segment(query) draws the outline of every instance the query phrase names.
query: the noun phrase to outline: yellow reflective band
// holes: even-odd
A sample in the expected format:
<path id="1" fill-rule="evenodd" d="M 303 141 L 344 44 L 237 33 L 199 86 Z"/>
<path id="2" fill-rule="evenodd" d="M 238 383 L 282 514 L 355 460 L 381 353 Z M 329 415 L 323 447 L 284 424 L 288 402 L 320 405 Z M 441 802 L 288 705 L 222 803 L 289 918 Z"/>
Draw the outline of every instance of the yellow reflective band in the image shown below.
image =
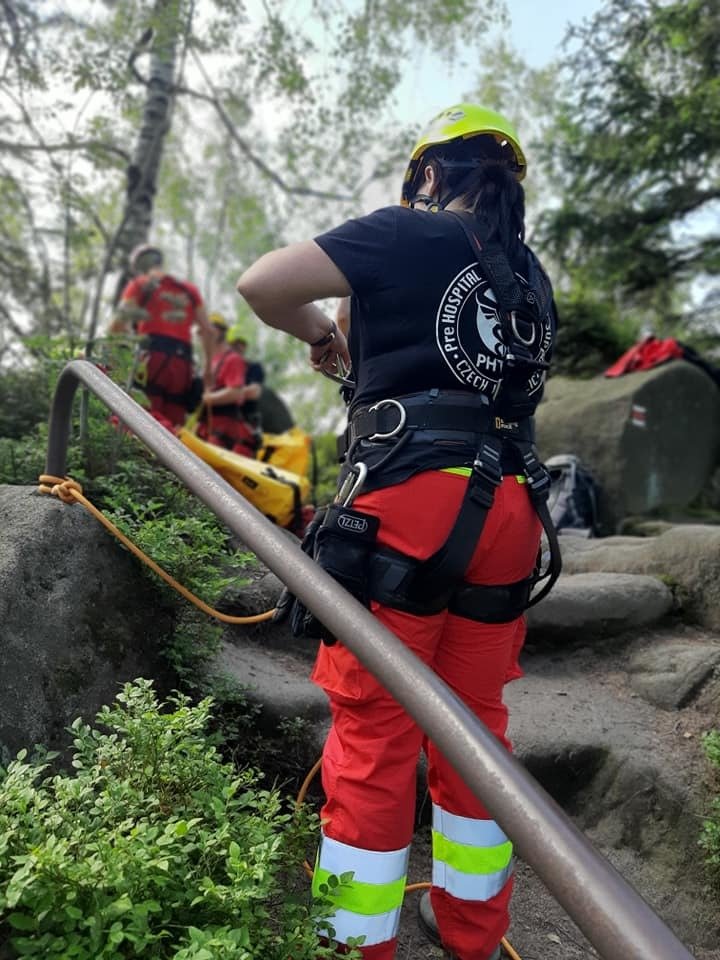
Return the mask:
<path id="1" fill-rule="evenodd" d="M 450 467 L 448 468 L 441 468 L 439 472 L 442 472 L 469 478 L 472 472 L 472 468 L 466 467 Z M 515 478 L 518 484 L 524 484 L 527 482 L 527 478 L 523 475 L 515 475 Z"/>
<path id="2" fill-rule="evenodd" d="M 400 907 L 403 901 L 406 877 L 383 884 L 373 884 L 350 880 L 348 884 L 330 889 L 333 894 L 332 898 L 339 908 L 365 916 L 387 913 Z M 312 886 L 313 895 L 317 897 L 321 896 L 319 888 L 321 884 L 327 884 L 328 878 L 332 875 L 329 871 L 316 867 L 313 877 Z"/>
<path id="3" fill-rule="evenodd" d="M 512 843 L 508 842 L 492 847 L 478 847 L 457 843 L 433 830 L 432 838 L 433 859 L 444 863 L 458 871 L 468 874 L 492 874 L 507 868 L 511 861 L 513 848 Z"/>
<path id="4" fill-rule="evenodd" d="M 449 467 L 447 468 L 441 468 L 440 472 L 452 474 L 465 477 L 470 477 L 473 468 L 465 467 Z"/>

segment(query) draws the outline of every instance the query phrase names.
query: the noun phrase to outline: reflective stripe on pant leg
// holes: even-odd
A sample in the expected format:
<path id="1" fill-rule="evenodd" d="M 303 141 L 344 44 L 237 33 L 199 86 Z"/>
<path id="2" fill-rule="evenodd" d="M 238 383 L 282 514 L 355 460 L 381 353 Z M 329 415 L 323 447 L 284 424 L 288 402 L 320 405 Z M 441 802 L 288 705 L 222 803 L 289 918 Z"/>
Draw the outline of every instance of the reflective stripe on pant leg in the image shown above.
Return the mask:
<path id="1" fill-rule="evenodd" d="M 503 889 L 513 872 L 512 855 L 512 844 L 497 824 L 491 820 L 472 819 L 447 812 L 433 803 L 433 826 L 432 835 L 433 857 L 433 884 L 460 900 L 488 901 Z"/>
<path id="2" fill-rule="evenodd" d="M 335 889 L 332 900 L 337 906 L 336 912 L 329 922 L 335 931 L 335 939 L 342 944 L 352 937 L 364 937 L 363 946 L 378 944 L 393 939 L 397 933 L 406 880 L 409 846 L 398 850 L 384 852 L 367 850 L 351 846 L 323 835 L 314 873 L 312 886 L 313 894 L 320 897 L 320 885 L 326 883 L 329 876 L 353 872 L 353 877 L 346 885 Z"/>

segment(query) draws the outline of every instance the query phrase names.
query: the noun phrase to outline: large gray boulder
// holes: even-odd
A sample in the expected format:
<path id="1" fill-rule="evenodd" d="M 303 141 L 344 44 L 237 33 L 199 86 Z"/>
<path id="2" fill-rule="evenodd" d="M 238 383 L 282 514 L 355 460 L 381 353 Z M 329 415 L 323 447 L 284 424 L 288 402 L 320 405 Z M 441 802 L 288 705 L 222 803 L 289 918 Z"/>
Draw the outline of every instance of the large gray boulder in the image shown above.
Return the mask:
<path id="1" fill-rule="evenodd" d="M 678 604 L 682 606 L 685 616 L 711 630 L 720 632 L 720 527 L 709 525 L 676 525 L 655 537 L 614 537 L 592 540 L 570 537 L 561 538 L 563 553 L 563 569 L 566 574 L 599 573 L 646 574 L 660 578 L 674 590 Z"/>
<path id="2" fill-rule="evenodd" d="M 536 606 L 531 607 L 527 613 L 528 630 L 531 640 L 548 639 L 554 642 L 562 641 L 584 642 L 602 637 L 609 637 L 660 621 L 673 607 L 672 593 L 664 583 L 655 577 L 630 574 L 606 573 L 588 573 L 561 576 L 548 596 Z"/>
<path id="3" fill-rule="evenodd" d="M 79 505 L 70 506 L 28 487 L 0 486 L 0 514 L 4 526 L 0 541 L 0 752 L 7 757 L 39 743 L 61 751 L 71 740 L 64 729 L 79 715 L 91 721 L 102 705 L 113 701 L 122 683 L 140 676 L 157 679 L 160 692 L 167 688 L 167 670 L 159 655 L 159 642 L 170 626 L 170 615 L 157 590 L 134 559 Z"/>
<path id="4" fill-rule="evenodd" d="M 575 453 L 587 464 L 602 487 L 602 511 L 606 526 L 612 529 L 625 515 L 645 513 L 659 507 L 682 507 L 691 502 L 703 489 L 717 464 L 720 450 L 720 392 L 707 374 L 686 361 L 677 360 L 652 370 L 609 379 L 598 377 L 588 381 L 578 381 L 556 376 L 549 380 L 545 397 L 537 412 L 537 432 L 540 451 L 544 459 L 562 453 Z"/>

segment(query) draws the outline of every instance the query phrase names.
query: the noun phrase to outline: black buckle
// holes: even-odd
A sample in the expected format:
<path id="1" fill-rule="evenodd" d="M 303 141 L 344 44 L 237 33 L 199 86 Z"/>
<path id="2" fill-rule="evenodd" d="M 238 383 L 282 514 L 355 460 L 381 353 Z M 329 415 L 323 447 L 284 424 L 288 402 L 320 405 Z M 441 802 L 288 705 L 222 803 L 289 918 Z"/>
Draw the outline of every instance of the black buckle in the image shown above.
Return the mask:
<path id="1" fill-rule="evenodd" d="M 500 449 L 496 446 L 483 441 L 472 465 L 472 478 L 475 482 L 472 491 L 473 498 L 489 509 L 492 506 L 495 490 L 502 482 L 502 470 Z"/>
<path id="2" fill-rule="evenodd" d="M 532 449 L 523 454 L 523 460 L 525 467 L 525 471 L 531 495 L 536 499 L 546 498 L 549 492 L 551 481 L 550 475 Z"/>

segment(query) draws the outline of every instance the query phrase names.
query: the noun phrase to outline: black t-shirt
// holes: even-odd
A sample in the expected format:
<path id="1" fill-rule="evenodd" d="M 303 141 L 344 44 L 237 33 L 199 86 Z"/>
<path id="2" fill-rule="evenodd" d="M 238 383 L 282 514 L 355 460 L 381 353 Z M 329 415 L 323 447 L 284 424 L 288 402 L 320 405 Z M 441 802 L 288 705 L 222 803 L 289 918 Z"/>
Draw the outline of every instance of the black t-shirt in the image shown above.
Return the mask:
<path id="1" fill-rule="evenodd" d="M 346 223 L 314 239 L 345 276 L 353 291 L 349 346 L 357 385 L 351 407 L 365 406 L 385 397 L 437 388 L 482 393 L 490 400 L 496 399 L 502 375 L 504 347 L 500 338 L 495 298 L 457 219 L 449 214 L 434 214 L 392 206 Z M 549 355 L 552 344 L 552 322 L 548 317 L 545 355 Z M 542 390 L 542 374 L 538 374 L 529 389 L 534 393 Z"/>
<path id="2" fill-rule="evenodd" d="M 247 368 L 245 382 L 249 384 L 257 383 L 263 385 L 265 378 L 265 374 L 262 365 L 258 362 L 249 362 Z"/>
<path id="3" fill-rule="evenodd" d="M 505 347 L 501 339 L 497 305 L 488 281 L 483 275 L 460 223 L 452 214 L 424 212 L 393 205 L 345 223 L 314 239 L 342 272 L 352 289 L 349 345 L 356 388 L 351 403 L 351 411 L 389 397 L 436 389 L 466 392 L 477 399 L 480 393 L 494 404 L 501 385 Z M 555 321 L 549 314 L 543 330 L 541 353 L 550 356 Z M 528 383 L 528 393 L 539 401 L 544 378 L 540 371 Z M 457 456 L 453 463 L 443 462 L 443 452 L 433 453 L 423 468 L 458 465 Z M 471 450 L 460 462 L 473 461 Z"/>

